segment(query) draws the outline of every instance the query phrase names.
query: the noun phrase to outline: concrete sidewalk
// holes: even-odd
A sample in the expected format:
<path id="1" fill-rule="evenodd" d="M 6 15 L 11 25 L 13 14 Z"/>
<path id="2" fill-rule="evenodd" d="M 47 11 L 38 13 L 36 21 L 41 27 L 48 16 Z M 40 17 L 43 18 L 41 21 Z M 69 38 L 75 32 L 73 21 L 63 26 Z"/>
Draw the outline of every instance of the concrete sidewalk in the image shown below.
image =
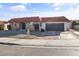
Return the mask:
<path id="1" fill-rule="evenodd" d="M 76 35 L 78 38 L 79 36 L 79 31 L 73 30 L 69 30 Z"/>
<path id="2" fill-rule="evenodd" d="M 74 41 L 76 40 L 39 40 L 35 39 L 37 40 L 24 40 L 12 41 L 8 43 L 12 43 L 24 45 L 37 45 L 50 46 L 79 46 L 79 40 Z"/>
<path id="3" fill-rule="evenodd" d="M 79 37 L 72 31 L 68 31 L 66 32 L 62 32 L 60 35 L 60 40 L 79 40 Z"/>
<path id="4" fill-rule="evenodd" d="M 29 40 L 21 39 L 9 38 L 0 38 L 0 42 L 5 43 L 9 43 L 18 44 L 26 46 L 62 46 L 60 47 L 65 46 L 70 46 L 68 47 L 73 46 L 77 46 L 78 48 L 79 44 L 79 40 L 51 40 L 39 39 L 41 40 L 35 39 L 32 40 L 28 39 Z"/>

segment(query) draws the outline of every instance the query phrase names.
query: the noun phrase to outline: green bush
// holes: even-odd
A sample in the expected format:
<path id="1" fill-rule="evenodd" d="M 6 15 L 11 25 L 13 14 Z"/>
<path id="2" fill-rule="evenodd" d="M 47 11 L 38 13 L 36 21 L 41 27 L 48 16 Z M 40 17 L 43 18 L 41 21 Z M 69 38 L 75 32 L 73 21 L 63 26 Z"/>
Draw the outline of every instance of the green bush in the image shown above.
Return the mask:
<path id="1" fill-rule="evenodd" d="M 8 30 L 11 30 L 11 25 L 7 25 Z"/>
<path id="2" fill-rule="evenodd" d="M 79 23 L 76 23 L 76 21 L 73 21 L 72 24 L 72 29 L 75 25 L 79 25 Z"/>
<path id="3" fill-rule="evenodd" d="M 0 30 L 4 30 L 4 26 L 0 26 Z"/>

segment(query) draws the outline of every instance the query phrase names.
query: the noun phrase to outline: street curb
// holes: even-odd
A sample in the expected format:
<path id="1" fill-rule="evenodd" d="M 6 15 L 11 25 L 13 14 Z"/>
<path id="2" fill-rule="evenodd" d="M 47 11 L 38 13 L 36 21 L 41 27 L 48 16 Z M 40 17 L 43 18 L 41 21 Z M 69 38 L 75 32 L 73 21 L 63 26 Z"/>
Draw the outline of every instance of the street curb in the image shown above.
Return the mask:
<path id="1" fill-rule="evenodd" d="M 0 44 L 7 45 L 20 45 L 22 44 L 10 43 L 0 42 Z"/>

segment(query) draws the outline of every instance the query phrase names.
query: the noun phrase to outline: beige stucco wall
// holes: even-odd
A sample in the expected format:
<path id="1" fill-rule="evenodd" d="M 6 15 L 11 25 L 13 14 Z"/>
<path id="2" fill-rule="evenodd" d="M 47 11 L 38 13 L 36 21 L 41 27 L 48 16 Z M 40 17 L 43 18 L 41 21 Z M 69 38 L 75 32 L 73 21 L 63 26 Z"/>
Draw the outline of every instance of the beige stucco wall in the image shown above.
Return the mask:
<path id="1" fill-rule="evenodd" d="M 14 29 L 18 30 L 19 28 L 19 23 L 16 23 L 15 27 L 17 28 Z"/>
<path id="2" fill-rule="evenodd" d="M 42 29 L 46 30 L 46 23 L 44 22 L 42 22 L 40 27 L 40 31 Z"/>
<path id="3" fill-rule="evenodd" d="M 9 24 L 5 24 L 4 26 L 4 30 L 8 30 L 7 25 Z"/>
<path id="4" fill-rule="evenodd" d="M 33 30 L 34 30 L 33 22 L 29 22 L 31 23 L 26 23 L 26 29 L 30 28 L 28 29 Z"/>
<path id="5" fill-rule="evenodd" d="M 71 27 L 71 23 L 69 22 L 65 22 L 64 25 L 64 31 L 66 31 L 70 29 Z"/>
<path id="6" fill-rule="evenodd" d="M 9 24 L 11 25 L 11 30 L 15 30 L 19 29 L 19 23 L 13 23 Z"/>
<path id="7" fill-rule="evenodd" d="M 16 29 L 15 24 L 16 23 L 11 23 L 11 29 L 14 30 Z"/>

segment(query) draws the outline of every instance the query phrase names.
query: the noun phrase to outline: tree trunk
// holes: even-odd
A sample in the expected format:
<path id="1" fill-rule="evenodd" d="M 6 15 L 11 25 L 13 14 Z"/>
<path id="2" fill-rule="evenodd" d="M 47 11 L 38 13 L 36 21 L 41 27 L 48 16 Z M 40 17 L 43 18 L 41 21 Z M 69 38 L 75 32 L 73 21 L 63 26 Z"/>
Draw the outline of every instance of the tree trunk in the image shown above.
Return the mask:
<path id="1" fill-rule="evenodd" d="M 27 23 L 27 35 L 30 35 L 30 23 Z"/>

